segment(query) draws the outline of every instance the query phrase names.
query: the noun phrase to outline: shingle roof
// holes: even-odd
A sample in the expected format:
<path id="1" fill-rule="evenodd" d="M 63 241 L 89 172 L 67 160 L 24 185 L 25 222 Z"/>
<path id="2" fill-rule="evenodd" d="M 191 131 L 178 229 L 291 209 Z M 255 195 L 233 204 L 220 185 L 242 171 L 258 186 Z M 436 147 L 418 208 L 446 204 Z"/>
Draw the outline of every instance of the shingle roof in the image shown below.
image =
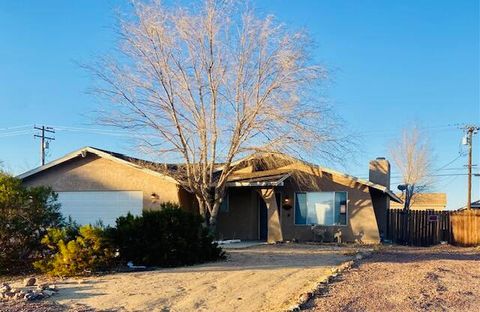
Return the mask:
<path id="1" fill-rule="evenodd" d="M 248 173 L 235 173 L 230 176 L 227 181 L 227 186 L 279 186 L 283 185 L 283 183 L 292 173 L 288 170 L 283 170 L 275 169 L 273 170 L 267 170 Z"/>
<path id="2" fill-rule="evenodd" d="M 147 173 L 162 177 L 170 180 L 176 184 L 178 182 L 170 176 L 166 174 L 167 170 L 160 170 L 162 165 L 163 166 L 170 170 L 177 170 L 176 164 L 161 164 L 132 157 L 127 156 L 123 154 L 113 152 L 92 147 L 85 147 L 68 154 L 60 158 L 33 169 L 17 176 L 20 179 L 24 179 L 48 169 L 77 157 L 85 157 L 88 152 L 104 158 L 130 166 L 143 171 Z"/>
<path id="3" fill-rule="evenodd" d="M 178 174 L 180 169 L 182 171 L 182 164 L 163 164 L 131 157 L 123 154 L 97 148 L 91 147 L 85 147 L 66 155 L 58 159 L 19 175 L 17 177 L 21 179 L 24 179 L 71 159 L 81 156 L 85 153 L 91 153 L 134 167 L 147 173 L 159 176 L 172 180 L 172 182 L 178 183 L 173 177 L 169 175 L 169 172 Z M 324 172 L 341 176 L 356 182 L 381 191 L 389 196 L 393 200 L 400 203 L 403 201 L 395 195 L 391 190 L 384 186 L 346 174 L 316 165 L 308 163 L 302 160 L 290 156 L 290 159 L 308 164 Z M 252 155 L 236 162 L 235 164 L 237 164 L 258 155 Z M 268 176 L 268 172 L 263 171 L 263 173 L 259 173 L 259 178 L 262 174 L 264 181 Z M 218 165 L 217 172 L 222 170 L 222 164 Z M 245 180 L 252 179 L 252 177 L 246 177 Z"/>
<path id="4" fill-rule="evenodd" d="M 233 165 L 248 161 L 257 157 L 262 157 L 265 155 L 287 158 L 290 160 L 308 165 L 321 171 L 330 174 L 343 177 L 354 182 L 373 188 L 382 192 L 388 195 L 394 202 L 402 203 L 402 200 L 388 188 L 382 185 L 374 183 L 370 181 L 358 178 L 354 176 L 339 172 L 332 169 L 313 164 L 300 159 L 294 157 L 281 154 L 265 153 L 256 153 L 236 161 Z M 217 170 L 224 170 L 220 166 Z"/>

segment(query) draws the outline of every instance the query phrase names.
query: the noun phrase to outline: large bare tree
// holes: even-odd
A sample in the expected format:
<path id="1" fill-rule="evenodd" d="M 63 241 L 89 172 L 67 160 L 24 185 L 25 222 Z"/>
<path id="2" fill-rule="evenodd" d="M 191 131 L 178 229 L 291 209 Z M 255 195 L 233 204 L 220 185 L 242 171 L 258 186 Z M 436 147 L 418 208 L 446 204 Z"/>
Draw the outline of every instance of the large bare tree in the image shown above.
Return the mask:
<path id="1" fill-rule="evenodd" d="M 414 195 L 423 192 L 431 186 L 432 181 L 431 177 L 432 163 L 432 151 L 427 136 L 415 125 L 404 129 L 400 138 L 394 142 L 390 149 L 390 155 L 394 163 L 400 172 L 402 179 L 402 184 L 398 187 L 404 194 L 404 210 L 410 209 Z"/>
<path id="2" fill-rule="evenodd" d="M 106 124 L 135 131 L 142 139 L 140 144 L 156 156 L 171 157 L 181 160 L 182 166 L 165 168 L 187 190 L 193 193 L 198 201 L 200 212 L 211 226 L 215 226 L 217 214 L 224 194 L 228 178 L 235 169 L 235 160 L 253 152 L 293 153 L 300 155 L 305 152 L 318 157 L 341 158 L 345 145 L 339 138 L 336 119 L 324 101 L 312 95 L 326 74 L 323 68 L 312 61 L 310 39 L 304 31 L 291 32 L 271 16 L 259 18 L 248 6 L 236 1 L 207 0 L 188 7 L 167 7 L 160 2 L 133 2 L 133 13 L 119 20 L 119 52 L 89 67 L 99 79 L 98 92 L 109 99 L 112 106 L 108 106 L 102 120 Z"/>

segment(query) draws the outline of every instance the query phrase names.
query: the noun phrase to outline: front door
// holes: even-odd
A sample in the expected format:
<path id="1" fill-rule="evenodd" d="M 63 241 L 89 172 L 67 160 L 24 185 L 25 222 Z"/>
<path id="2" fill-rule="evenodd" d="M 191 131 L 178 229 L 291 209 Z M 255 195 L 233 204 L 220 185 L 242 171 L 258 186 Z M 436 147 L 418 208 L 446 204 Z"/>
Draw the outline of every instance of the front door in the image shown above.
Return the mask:
<path id="1" fill-rule="evenodd" d="M 262 197 L 258 194 L 257 198 L 259 210 L 259 239 L 262 240 L 267 240 L 268 236 L 268 213 L 266 204 Z M 278 211 L 280 217 L 281 193 L 276 193 L 276 200 Z"/>

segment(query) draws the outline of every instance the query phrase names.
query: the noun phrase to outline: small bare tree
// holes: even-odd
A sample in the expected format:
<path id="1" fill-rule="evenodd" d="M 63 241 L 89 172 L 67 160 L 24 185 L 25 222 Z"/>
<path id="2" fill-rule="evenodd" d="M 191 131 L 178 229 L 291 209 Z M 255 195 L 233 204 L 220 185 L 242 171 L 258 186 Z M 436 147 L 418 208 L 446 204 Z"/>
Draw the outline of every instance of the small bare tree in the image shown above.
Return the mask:
<path id="1" fill-rule="evenodd" d="M 108 98 L 111 103 L 101 120 L 106 124 L 134 131 L 141 137 L 141 145 L 153 154 L 183 159 L 181 166 L 163 168 L 187 190 L 194 194 L 199 203 L 199 211 L 213 228 L 229 177 L 235 169 L 235 160 L 253 152 L 295 153 L 299 155 L 306 151 L 319 157 L 342 158 L 344 144 L 337 135 L 337 123 L 329 107 L 317 99 L 312 99 L 313 91 L 325 77 L 325 70 L 311 61 L 309 37 L 303 32 L 290 32 L 272 17 L 258 18 L 247 6 L 236 1 L 204 0 L 200 7 L 168 7 L 157 1 L 145 3 L 133 2 L 133 15 L 119 20 L 120 52 L 108 58 L 104 58 L 89 68 L 99 79 L 98 93 Z"/>
<path id="2" fill-rule="evenodd" d="M 404 194 L 404 210 L 410 209 L 414 195 L 425 191 L 432 183 L 431 175 L 432 163 L 432 152 L 427 138 L 416 125 L 403 130 L 401 137 L 390 147 L 390 154 L 394 163 L 401 173 L 402 179 L 402 183 L 399 188 Z"/>

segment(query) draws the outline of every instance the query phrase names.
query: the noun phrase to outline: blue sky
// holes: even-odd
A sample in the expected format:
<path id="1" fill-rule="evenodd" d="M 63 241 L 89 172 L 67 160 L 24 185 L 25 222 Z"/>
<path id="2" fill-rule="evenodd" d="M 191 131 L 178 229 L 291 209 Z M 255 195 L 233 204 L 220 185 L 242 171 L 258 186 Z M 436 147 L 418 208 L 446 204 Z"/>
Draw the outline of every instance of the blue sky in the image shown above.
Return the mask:
<path id="1" fill-rule="evenodd" d="M 480 124 L 480 35 L 479 0 L 449 1 L 291 1 L 269 0 L 253 2 L 260 12 L 273 14 L 281 21 L 294 28 L 306 28 L 316 42 L 315 57 L 330 70 L 330 80 L 325 86 L 325 92 L 336 111 L 345 121 L 347 130 L 360 135 L 361 150 L 352 162 L 338 169 L 363 177 L 368 176 L 368 160 L 380 156 L 386 156 L 389 144 L 406 125 L 417 122 L 428 131 L 436 157 L 434 166 L 439 169 L 456 158 L 452 164 L 437 172 L 435 191 L 447 192 L 449 208 L 454 209 L 464 204 L 466 199 L 466 176 L 452 175 L 465 172 L 466 157 L 458 157 L 462 132 L 456 125 L 467 123 Z M 90 130 L 100 128 L 94 121 L 98 101 L 85 92 L 92 83 L 89 77 L 76 63 L 89 61 L 113 48 L 115 43 L 113 28 L 115 21 L 115 10 L 129 9 L 125 1 L 12 1 L 0 0 L 0 157 L 6 169 L 16 174 L 37 166 L 39 162 L 39 142 L 33 138 L 33 125 L 51 125 L 58 129 L 48 157 L 52 160 L 82 146 L 90 145 L 135 155 L 128 138 L 113 132 Z M 480 144 L 476 135 L 474 164 L 479 164 Z M 478 177 L 474 177 L 474 199 L 478 199 L 480 186 Z M 60 130 L 62 125 L 70 130 Z"/>

